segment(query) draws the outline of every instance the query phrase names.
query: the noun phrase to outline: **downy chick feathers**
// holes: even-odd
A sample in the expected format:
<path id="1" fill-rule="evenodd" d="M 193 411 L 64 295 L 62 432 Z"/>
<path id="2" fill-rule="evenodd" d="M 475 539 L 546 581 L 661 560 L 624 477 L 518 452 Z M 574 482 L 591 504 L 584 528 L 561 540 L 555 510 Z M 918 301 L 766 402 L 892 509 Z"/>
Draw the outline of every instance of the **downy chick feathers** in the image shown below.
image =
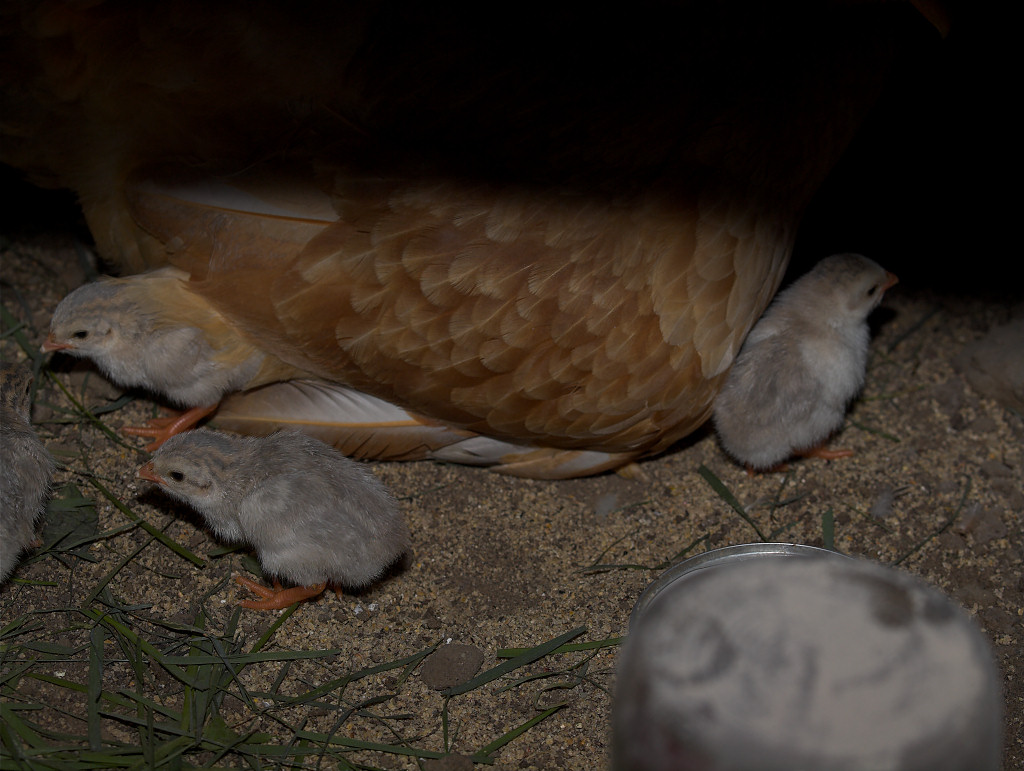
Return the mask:
<path id="1" fill-rule="evenodd" d="M 864 385 L 869 339 L 868 316 L 897 278 L 870 259 L 853 253 L 830 256 L 779 294 L 749 334 L 714 405 L 714 423 L 724 449 L 749 468 L 766 469 L 785 461 L 790 455 L 815 448 L 842 424 L 847 406 Z"/>
<path id="2" fill-rule="evenodd" d="M 195 507 L 218 536 L 230 542 L 247 542 L 254 547 L 266 573 L 306 586 L 326 582 L 357 588 L 373 582 L 410 547 L 409 533 L 392 495 L 370 471 L 317 440 L 295 431 L 282 431 L 266 437 L 242 437 L 201 429 L 170 438 L 152 458 L 152 471 L 169 494 Z"/>

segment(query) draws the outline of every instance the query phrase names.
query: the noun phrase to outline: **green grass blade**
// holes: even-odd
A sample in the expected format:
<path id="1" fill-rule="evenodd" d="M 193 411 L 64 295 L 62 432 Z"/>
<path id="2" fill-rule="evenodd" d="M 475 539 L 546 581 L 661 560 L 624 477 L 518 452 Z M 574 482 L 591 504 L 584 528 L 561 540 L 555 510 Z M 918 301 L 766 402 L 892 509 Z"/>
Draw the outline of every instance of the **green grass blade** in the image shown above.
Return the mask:
<path id="1" fill-rule="evenodd" d="M 102 685 L 104 661 L 103 645 L 105 639 L 104 628 L 97 624 L 90 632 L 88 687 L 87 694 L 87 721 L 89 746 L 94 751 L 99 751 L 102 746 L 102 740 L 101 721 L 99 713 L 100 698 L 103 690 Z"/>
<path id="2" fill-rule="evenodd" d="M 705 465 L 701 464 L 697 471 L 719 496 L 751 527 L 762 542 L 768 542 L 766 537 L 732 493 L 718 477 Z"/>
<path id="3" fill-rule="evenodd" d="M 822 535 L 824 548 L 835 551 L 835 527 L 833 510 L 830 508 L 822 514 Z"/>
<path id="4" fill-rule="evenodd" d="M 908 551 L 892 563 L 893 566 L 898 566 L 920 550 L 932 540 L 940 535 L 950 528 L 957 519 L 965 504 L 972 487 L 972 478 L 968 475 L 965 479 L 965 486 L 959 502 L 948 519 L 941 525 L 917 543 Z"/>
<path id="5" fill-rule="evenodd" d="M 104 576 L 100 580 L 83 602 L 83 606 L 87 606 L 91 605 L 114 577 L 131 562 L 146 548 L 156 539 L 151 537 L 117 562 L 113 568 Z"/>
<path id="6" fill-rule="evenodd" d="M 116 620 L 108 614 L 89 608 L 84 608 L 79 611 L 94 621 L 101 623 L 114 633 L 124 636 L 131 643 L 157 663 L 173 677 L 189 687 L 197 687 L 195 680 L 187 675 L 180 667 L 165 661 L 165 656 L 149 642 L 143 639 L 123 623 Z"/>
<path id="7" fill-rule="evenodd" d="M 526 650 L 518 655 L 505 661 L 464 683 L 442 691 L 445 696 L 455 696 L 473 690 L 506 674 L 547 655 L 564 644 L 585 632 L 587 628 L 581 626 L 567 632 L 545 643 Z"/>
<path id="8" fill-rule="evenodd" d="M 323 649 L 325 650 L 291 651 L 278 651 L 259 653 L 234 653 L 214 654 L 198 653 L 193 656 L 186 656 L 164 655 L 162 661 L 179 666 L 190 666 L 225 665 L 232 666 L 274 661 L 289 661 L 322 658 L 337 655 L 342 652 L 338 649 Z"/>
<path id="9" fill-rule="evenodd" d="M 299 695 L 285 699 L 281 699 L 278 703 L 283 706 L 293 706 L 316 699 L 350 683 L 372 675 L 378 674 L 401 667 L 413 668 L 439 645 L 435 644 L 430 647 L 410 656 L 384 663 L 348 674 L 330 681 Z"/>
<path id="10" fill-rule="evenodd" d="M 565 704 L 561 703 L 553 706 L 536 716 L 528 720 L 513 730 L 508 732 L 479 750 L 473 756 L 473 760 L 477 762 L 491 762 L 491 756 L 498 750 L 537 724 L 541 722 L 563 708 Z"/>
<path id="11" fill-rule="evenodd" d="M 625 636 L 618 636 L 583 643 L 574 643 L 562 645 L 550 651 L 549 654 L 557 654 L 598 649 L 606 647 L 612 647 L 620 645 L 626 639 Z M 497 651 L 496 658 L 509 658 L 521 655 L 533 649 L 523 648 L 504 648 Z"/>
<path id="12" fill-rule="evenodd" d="M 97 417 L 71 392 L 56 374 L 51 371 L 47 370 L 50 380 L 57 386 L 79 414 L 117 445 L 134 452 L 136 448 L 126 442 Z"/>
<path id="13" fill-rule="evenodd" d="M 176 542 L 160 530 L 133 512 L 126 506 L 97 479 L 89 477 L 87 481 L 98 490 L 122 513 L 134 522 L 138 523 L 140 527 L 175 553 L 199 567 L 205 567 L 206 562 Z"/>

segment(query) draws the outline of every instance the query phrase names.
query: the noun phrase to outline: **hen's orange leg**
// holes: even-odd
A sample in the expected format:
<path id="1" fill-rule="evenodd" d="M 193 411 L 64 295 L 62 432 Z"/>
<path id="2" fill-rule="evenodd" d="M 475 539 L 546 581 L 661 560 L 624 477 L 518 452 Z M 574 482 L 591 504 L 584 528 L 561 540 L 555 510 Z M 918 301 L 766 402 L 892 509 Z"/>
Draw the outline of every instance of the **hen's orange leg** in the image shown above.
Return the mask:
<path id="1" fill-rule="evenodd" d="M 253 609 L 268 610 L 282 609 L 294 604 L 317 596 L 325 590 L 326 582 L 317 585 L 284 589 L 279 581 L 275 581 L 273 590 L 246 577 L 236 575 L 235 582 L 245 587 L 264 598 L 263 600 L 245 600 L 240 603 L 242 607 Z"/>
<path id="2" fill-rule="evenodd" d="M 179 414 L 163 418 L 157 418 L 151 419 L 146 427 L 123 427 L 122 432 L 129 435 L 136 436 L 153 437 L 155 441 L 146 446 L 146 450 L 152 452 L 173 436 L 195 426 L 201 420 L 215 411 L 218 405 L 214 404 L 206 407 L 195 407 Z"/>

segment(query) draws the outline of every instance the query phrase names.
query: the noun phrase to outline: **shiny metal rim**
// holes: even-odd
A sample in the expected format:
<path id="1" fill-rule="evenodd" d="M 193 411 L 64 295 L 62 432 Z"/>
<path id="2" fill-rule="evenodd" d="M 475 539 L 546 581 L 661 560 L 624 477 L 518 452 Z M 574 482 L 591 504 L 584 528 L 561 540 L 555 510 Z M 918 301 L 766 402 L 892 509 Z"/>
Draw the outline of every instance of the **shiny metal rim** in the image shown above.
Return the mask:
<path id="1" fill-rule="evenodd" d="M 688 575 L 710 567 L 718 567 L 736 562 L 769 557 L 809 557 L 851 559 L 838 552 L 818 547 L 794 543 L 751 543 L 718 548 L 687 559 L 667 569 L 645 588 L 631 612 L 629 625 L 631 630 L 646 610 L 663 591 Z"/>

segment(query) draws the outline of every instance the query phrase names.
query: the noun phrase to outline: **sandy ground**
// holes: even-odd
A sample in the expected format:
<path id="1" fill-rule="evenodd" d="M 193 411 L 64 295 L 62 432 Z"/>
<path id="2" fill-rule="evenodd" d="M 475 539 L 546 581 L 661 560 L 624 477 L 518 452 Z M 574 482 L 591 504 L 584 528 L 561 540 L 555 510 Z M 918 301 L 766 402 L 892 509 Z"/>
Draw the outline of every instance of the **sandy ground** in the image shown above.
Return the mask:
<path id="1" fill-rule="evenodd" d="M 330 658 L 250 665 L 228 689 L 219 713 L 236 732 L 267 731 L 275 742 L 290 742 L 289 725 L 366 740 L 445 750 L 442 688 L 498 664 L 500 648 L 534 646 L 582 626 L 577 643 L 623 636 L 637 595 L 668 563 L 711 548 L 760 540 L 758 534 L 715 493 L 697 469 L 711 469 L 745 506 L 758 530 L 772 540 L 823 545 L 823 517 L 834 516 L 836 549 L 908 570 L 941 588 L 961 603 L 985 631 L 1002 674 L 1006 700 L 1005 769 L 1024 768 L 1023 622 L 1024 419 L 974 390 L 952 364 L 954 353 L 1012 315 L 1011 303 L 965 299 L 924 289 L 905 279 L 873 317 L 875 333 L 867 386 L 835 444 L 856 450 L 848 460 L 797 462 L 788 473 L 751 477 L 729 460 L 708 433 L 643 466 L 643 481 L 609 475 L 560 483 L 506 478 L 484 470 L 428 463 L 374 464 L 371 468 L 399 497 L 414 538 L 415 553 L 405 568 L 358 596 L 327 594 L 292 613 L 264 649 L 333 649 Z M 223 635 L 247 649 L 281 614 L 246 610 L 231 621 L 243 591 L 229 580 L 250 565 L 244 552 L 224 552 L 192 514 L 176 507 L 134 476 L 146 456 L 134 438 L 119 445 L 86 421 L 61 422 L 70 400 L 51 383 L 43 382 L 34 416 L 39 432 L 62 465 L 55 486 L 71 483 L 96 504 L 95 532 L 122 527 L 131 521 L 89 482 L 95 478 L 121 502 L 201 558 L 202 567 L 180 558 L 137 527 L 95 541 L 80 556 L 50 551 L 27 559 L 0 593 L 0 629 L 29 613 L 33 623 L 7 632 L 2 667 L 15 667 L 36 656 L 27 643 L 49 641 L 77 653 L 52 661 L 37 660 L 30 670 L 81 683 L 88 680 L 88 628 L 81 608 L 124 607 L 140 634 L 204 623 L 207 634 Z M 607 766 L 616 645 L 553 656 L 448 701 L 448 748 L 467 756 L 558 702 L 565 705 L 495 752 L 496 769 L 593 769 Z M 9 241 L 3 244 L 3 303 L 35 345 L 42 340 L 50 312 L 64 293 L 85 279 L 73 241 L 65 235 Z M 3 700 L 48 704 L 31 718 L 55 731 L 85 735 L 86 695 L 24 676 Z M 352 672 L 406 657 L 439 644 L 451 657 L 366 677 L 323 699 L 285 707 L 279 700 Z M 94 410 L 110 404 L 120 393 L 58 359 L 58 380 Z M 139 689 L 138 674 L 109 640 L 101 686 L 106 690 Z M 182 687 L 157 666 L 143 666 L 142 691 L 161 703 L 181 706 Z M 155 405 L 142 398 L 101 417 L 113 430 L 153 415 Z M 381 769 L 417 769 L 414 759 L 364 750 L 351 759 Z M 134 741 L 124 721 L 103 720 L 103 739 Z M 4 358 L 25 358 L 11 335 L 0 340 Z M 423 761 L 423 768 L 463 768 L 468 760 Z M 341 719 L 334 699 L 364 707 Z M 241 691 L 273 695 L 246 702 Z M 515 684 L 524 673 L 547 676 Z M 90 598 L 103 579 L 105 592 Z"/>

